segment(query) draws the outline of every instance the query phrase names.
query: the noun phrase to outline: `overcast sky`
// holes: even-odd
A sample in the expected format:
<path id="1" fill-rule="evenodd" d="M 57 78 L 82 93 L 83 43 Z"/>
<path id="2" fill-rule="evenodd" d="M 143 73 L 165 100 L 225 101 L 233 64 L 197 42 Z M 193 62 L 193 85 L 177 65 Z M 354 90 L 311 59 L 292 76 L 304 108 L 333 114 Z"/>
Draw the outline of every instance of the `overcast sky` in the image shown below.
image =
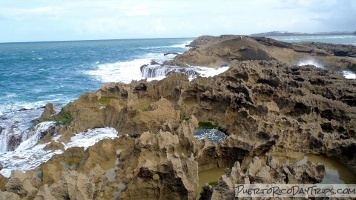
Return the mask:
<path id="1" fill-rule="evenodd" d="M 312 32 L 335 31 L 356 31 L 356 0 L 128 0 L 124 1 L 120 0 L 0 0 L 0 42 L 34 41 L 81 40 L 104 39 L 139 38 L 188 37 L 194 37 L 202 35 L 239 34 L 248 34 L 272 31 Z"/>

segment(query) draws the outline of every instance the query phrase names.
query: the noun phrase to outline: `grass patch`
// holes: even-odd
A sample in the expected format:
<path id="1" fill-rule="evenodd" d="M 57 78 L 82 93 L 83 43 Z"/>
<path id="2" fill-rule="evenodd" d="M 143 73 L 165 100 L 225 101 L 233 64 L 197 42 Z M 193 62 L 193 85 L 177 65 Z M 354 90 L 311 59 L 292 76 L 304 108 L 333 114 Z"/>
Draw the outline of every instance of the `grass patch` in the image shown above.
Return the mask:
<path id="1" fill-rule="evenodd" d="M 107 106 L 110 102 L 110 101 L 114 99 L 115 100 L 117 100 L 117 98 L 105 97 L 103 97 L 99 99 L 99 103 L 104 106 Z"/>
<path id="2" fill-rule="evenodd" d="M 225 132 L 220 126 L 212 124 L 211 122 L 199 122 L 198 124 L 198 128 L 196 129 L 218 129 L 220 131 L 225 133 Z"/>
<path id="3" fill-rule="evenodd" d="M 63 112 L 62 114 L 62 111 L 59 115 L 59 119 L 57 121 L 57 125 L 69 125 L 74 119 L 71 113 L 69 112 Z"/>
<path id="4" fill-rule="evenodd" d="M 145 101 L 147 102 L 142 102 L 135 105 L 134 108 L 134 109 L 143 111 L 147 111 L 149 110 L 149 106 L 154 102 L 152 101 Z"/>
<path id="5" fill-rule="evenodd" d="M 69 165 L 79 165 L 81 161 L 81 159 L 79 158 L 68 158 L 64 161 Z"/>
<path id="6" fill-rule="evenodd" d="M 218 185 L 218 181 L 215 181 L 207 183 L 212 186 L 214 186 Z"/>

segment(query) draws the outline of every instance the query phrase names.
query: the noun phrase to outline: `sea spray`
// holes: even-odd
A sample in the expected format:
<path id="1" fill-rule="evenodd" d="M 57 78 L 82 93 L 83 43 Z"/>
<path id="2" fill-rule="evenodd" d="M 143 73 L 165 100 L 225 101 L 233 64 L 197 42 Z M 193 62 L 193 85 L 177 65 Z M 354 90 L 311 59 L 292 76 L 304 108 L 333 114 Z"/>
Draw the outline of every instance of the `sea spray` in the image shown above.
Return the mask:
<path id="1" fill-rule="evenodd" d="M 318 68 L 320 68 L 324 69 L 324 66 L 320 63 L 316 61 L 311 59 L 309 59 L 305 60 L 299 61 L 297 65 L 299 66 L 312 65 Z"/>
<path id="2" fill-rule="evenodd" d="M 63 153 L 63 150 L 44 150 L 45 146 L 50 143 L 41 144 L 37 144 L 38 139 L 41 133 L 49 130 L 45 128 L 53 126 L 53 122 L 45 122 L 40 125 L 36 129 L 34 134 L 21 144 L 18 148 L 13 151 L 7 152 L 0 152 L 0 162 L 3 166 L 3 168 L 0 172 L 4 177 L 10 177 L 12 170 L 17 170 L 24 171 L 34 169 L 41 165 L 42 163 L 46 162 L 54 155 Z M 118 137 L 118 132 L 113 128 L 108 127 L 106 128 L 102 128 L 90 129 L 85 132 L 81 132 L 77 134 L 71 138 L 70 142 L 66 143 L 61 143 L 64 145 L 65 149 L 73 147 L 84 147 L 85 149 L 104 139 L 112 139 Z M 61 135 L 56 135 L 52 138 L 55 142 L 59 142 Z"/>
<path id="3" fill-rule="evenodd" d="M 305 60 L 298 62 L 298 64 L 296 65 L 301 66 L 312 65 L 318 68 L 325 69 L 325 67 L 320 63 L 314 60 L 308 59 L 309 60 Z M 342 71 L 341 74 L 347 79 L 356 79 L 356 74 L 350 71 Z"/>
<path id="4" fill-rule="evenodd" d="M 356 74 L 350 71 L 343 71 L 342 73 L 346 79 L 356 79 Z"/>
<path id="5" fill-rule="evenodd" d="M 35 127 L 34 131 L 30 131 L 26 132 L 22 135 L 22 140 L 23 142 L 14 150 L 16 151 L 20 151 L 28 149 L 36 145 L 39 141 L 39 140 L 43 138 L 43 136 L 48 134 L 49 133 L 49 129 L 55 126 L 56 122 L 52 121 L 48 121 L 40 123 Z"/>
<path id="6" fill-rule="evenodd" d="M 203 77 L 210 77 L 221 74 L 229 69 L 228 65 L 223 67 L 218 68 L 214 68 L 197 66 L 182 67 L 165 65 L 144 65 L 142 66 L 141 67 L 141 73 L 142 77 L 147 78 L 157 78 L 154 80 L 161 79 L 162 79 L 171 74 L 176 72 L 185 74 L 191 80 L 200 76 Z"/>

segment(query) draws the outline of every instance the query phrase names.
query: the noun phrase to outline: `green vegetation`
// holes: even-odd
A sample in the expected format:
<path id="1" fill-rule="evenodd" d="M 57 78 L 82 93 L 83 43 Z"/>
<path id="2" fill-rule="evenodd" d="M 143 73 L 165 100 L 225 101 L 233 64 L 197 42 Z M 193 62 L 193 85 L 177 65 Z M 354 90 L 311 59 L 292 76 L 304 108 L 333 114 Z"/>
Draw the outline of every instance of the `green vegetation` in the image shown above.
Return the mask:
<path id="1" fill-rule="evenodd" d="M 103 105 L 103 106 L 107 106 L 110 102 L 110 101 L 114 99 L 115 100 L 117 100 L 117 98 L 106 97 L 102 97 L 99 99 L 99 103 Z"/>
<path id="2" fill-rule="evenodd" d="M 142 102 L 135 105 L 134 108 L 135 109 L 143 111 L 147 111 L 149 110 L 149 106 L 154 102 L 152 101 L 144 101 L 146 102 Z"/>
<path id="3" fill-rule="evenodd" d="M 69 125 L 74 119 L 70 112 L 64 112 L 62 113 L 63 112 L 59 113 L 59 119 L 57 121 L 57 125 Z"/>
<path id="4" fill-rule="evenodd" d="M 73 166 L 78 166 L 80 164 L 81 160 L 80 158 L 68 158 L 65 160 L 66 164 Z"/>
<path id="5" fill-rule="evenodd" d="M 214 182 L 209 182 L 209 185 L 214 186 L 218 185 L 218 181 L 212 181 Z"/>
<path id="6" fill-rule="evenodd" d="M 220 131 L 225 133 L 225 132 L 220 126 L 212 124 L 211 122 L 199 122 L 198 124 L 198 128 L 196 129 L 218 129 Z"/>

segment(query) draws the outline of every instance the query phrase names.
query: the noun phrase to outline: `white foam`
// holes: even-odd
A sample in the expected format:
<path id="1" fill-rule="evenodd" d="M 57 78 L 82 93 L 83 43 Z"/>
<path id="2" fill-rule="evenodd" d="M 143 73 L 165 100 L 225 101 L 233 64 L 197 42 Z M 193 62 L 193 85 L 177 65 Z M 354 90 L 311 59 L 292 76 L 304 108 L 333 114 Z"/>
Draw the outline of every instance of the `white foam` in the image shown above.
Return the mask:
<path id="1" fill-rule="evenodd" d="M 35 130 L 33 133 L 32 131 L 24 133 L 22 137 L 23 138 L 23 142 L 14 150 L 16 151 L 20 151 L 25 150 L 31 148 L 36 145 L 40 138 L 42 132 L 46 131 L 46 130 L 57 123 L 53 121 L 46 121 L 48 122 L 43 122 L 36 125 Z"/>
<path id="2" fill-rule="evenodd" d="M 36 137 L 38 140 L 38 134 L 43 131 L 53 123 L 51 122 L 46 122 L 41 125 L 37 127 L 34 135 L 30 137 L 18 147 L 15 151 L 7 152 L 0 152 L 0 161 L 4 167 L 0 172 L 4 177 L 10 177 L 12 170 L 16 170 L 25 171 L 37 168 L 39 166 L 43 163 L 48 161 L 53 155 L 64 153 L 60 150 L 50 151 L 44 150 L 44 147 L 49 143 L 43 144 L 36 144 Z M 82 132 L 77 134 L 71 138 L 70 142 L 64 145 L 66 149 L 72 147 L 83 147 L 86 149 L 91 146 L 103 139 L 118 138 L 118 132 L 113 128 L 108 127 L 104 128 L 91 129 L 85 132 Z M 58 141 L 61 136 L 55 136 L 52 140 Z"/>
<path id="3" fill-rule="evenodd" d="M 345 78 L 348 79 L 356 79 L 356 74 L 350 71 L 344 71 L 342 72 Z"/>
<path id="4" fill-rule="evenodd" d="M 198 72 L 198 76 L 205 77 L 210 77 L 218 75 L 224 72 L 230 68 L 228 67 L 212 68 L 208 67 L 192 66 L 184 68 L 182 68 L 174 66 L 168 66 L 150 65 L 144 70 L 142 76 L 149 79 L 146 80 L 150 81 L 155 80 L 160 80 L 164 79 L 166 74 L 168 74 L 172 72 L 179 72 L 184 73 L 188 76 L 189 80 L 193 80 L 193 79 L 197 78 L 197 74 L 193 72 Z M 154 70 L 154 72 L 149 72 L 150 70 Z M 180 70 L 184 70 L 185 71 L 180 71 Z"/>
<path id="5" fill-rule="evenodd" d="M 162 63 L 166 60 L 174 59 L 175 55 L 173 54 L 169 54 L 164 57 L 164 50 L 160 53 L 148 53 L 138 57 L 139 58 L 129 61 L 125 61 L 113 63 L 102 63 L 96 62 L 95 69 L 89 71 L 83 72 L 92 76 L 97 80 L 104 83 L 116 82 L 120 82 L 129 83 L 133 80 L 140 80 L 146 78 L 141 75 L 140 67 L 146 64 L 150 64 L 152 60 Z M 182 43 L 168 46 L 150 47 L 146 47 L 143 49 L 162 48 L 180 48 L 182 52 L 189 48 L 185 46 L 191 43 L 191 40 L 187 40 Z M 179 52 L 173 52 L 176 53 L 181 53 Z"/>
<path id="6" fill-rule="evenodd" d="M 182 42 L 184 43 L 178 44 L 177 44 L 169 46 L 169 47 L 178 48 L 190 48 L 186 46 L 188 45 L 194 40 L 188 40 L 186 41 Z"/>
<path id="7" fill-rule="evenodd" d="M 202 67 L 197 67 L 197 72 L 201 74 L 202 77 L 212 77 L 220 74 L 228 70 L 230 68 L 227 66 L 225 67 L 221 67 L 214 69 L 216 68 Z"/>
<path id="8" fill-rule="evenodd" d="M 298 66 L 313 65 L 318 68 L 320 68 L 324 69 L 324 66 L 318 62 L 314 60 L 308 59 L 310 60 L 305 60 L 301 61 L 297 64 Z"/>
<path id="9" fill-rule="evenodd" d="M 217 143 L 221 142 L 221 141 L 226 139 L 227 136 L 222 132 L 217 129 L 195 129 L 194 132 L 194 137 L 199 140 L 204 140 L 206 138 L 212 142 Z"/>
<path id="10" fill-rule="evenodd" d="M 51 151 L 45 151 L 44 148 L 47 144 L 39 144 L 41 145 L 32 146 L 34 147 L 25 150 L 0 153 L 0 162 L 2 163 L 3 167 L 3 168 L 0 172 L 4 177 L 10 177 L 11 173 L 12 170 L 16 170 L 25 171 L 37 168 L 39 165 L 49 160 L 53 155 L 62 153 L 62 151 L 61 150 Z"/>
<path id="11" fill-rule="evenodd" d="M 70 142 L 66 144 L 63 145 L 65 145 L 65 149 L 73 147 L 84 147 L 85 149 L 104 139 L 113 139 L 118 137 L 118 133 L 115 128 L 106 127 L 108 128 L 103 128 L 89 129 L 88 131 L 79 133 L 72 137 Z"/>
<path id="12" fill-rule="evenodd" d="M 313 65 L 318 68 L 325 69 L 323 65 L 314 60 L 303 60 L 298 63 L 298 66 Z M 356 74 L 350 71 L 343 71 L 342 73 L 346 79 L 356 79 Z"/>
<path id="13" fill-rule="evenodd" d="M 136 59 L 132 61 L 119 62 L 115 63 L 109 63 L 101 64 L 97 65 L 97 69 L 92 70 L 87 72 L 87 74 L 94 76 L 97 80 L 105 83 L 116 82 L 120 82 L 129 83 L 133 80 L 138 80 L 142 79 L 140 69 L 141 66 L 145 64 L 149 64 L 151 60 L 152 59 Z"/>
<path id="14" fill-rule="evenodd" d="M 116 82 L 130 83 L 133 80 L 140 80 L 146 78 L 141 75 L 140 67 L 143 65 L 150 64 L 153 59 L 161 64 L 164 60 L 171 59 L 175 56 L 173 55 L 168 55 L 166 56 L 162 53 L 149 53 L 131 61 L 127 61 L 112 63 L 97 64 L 96 69 L 85 72 L 87 74 L 91 75 L 97 79 L 97 80 L 105 83 Z"/>

